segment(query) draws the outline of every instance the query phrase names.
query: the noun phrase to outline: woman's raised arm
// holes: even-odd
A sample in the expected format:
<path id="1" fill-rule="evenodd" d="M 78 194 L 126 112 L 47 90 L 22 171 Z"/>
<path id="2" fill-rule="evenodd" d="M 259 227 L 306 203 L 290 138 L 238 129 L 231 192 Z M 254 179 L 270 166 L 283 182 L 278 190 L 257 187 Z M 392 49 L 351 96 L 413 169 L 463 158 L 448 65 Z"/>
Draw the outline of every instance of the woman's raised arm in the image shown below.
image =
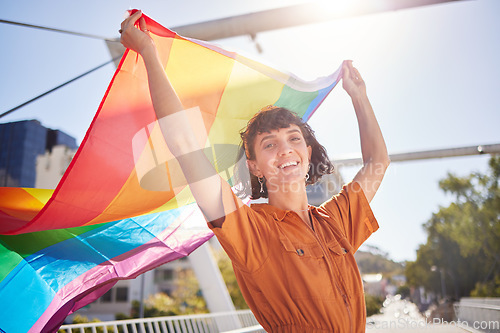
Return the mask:
<path id="1" fill-rule="evenodd" d="M 345 61 L 342 68 L 343 72 L 343 87 L 352 99 L 358 121 L 360 136 L 362 154 L 363 166 L 353 179 L 360 184 L 369 203 L 374 196 L 379 187 L 390 161 L 384 139 L 377 121 L 373 110 L 366 93 L 366 86 L 358 70 L 352 65 L 352 61 Z"/>
<path id="2" fill-rule="evenodd" d="M 137 11 L 122 22 L 121 29 L 121 43 L 126 47 L 140 54 L 144 61 L 148 77 L 149 88 L 153 106 L 161 127 L 167 145 L 179 163 L 196 201 L 209 221 L 217 220 L 225 215 L 222 200 L 222 189 L 228 187 L 216 172 L 214 168 L 203 152 L 203 147 L 198 143 L 195 133 L 196 129 L 192 129 L 185 110 L 170 82 L 160 61 L 154 41 L 149 36 L 146 24 L 141 11 Z M 134 25 L 139 21 L 139 29 Z M 229 207 L 224 208 L 234 210 Z"/>

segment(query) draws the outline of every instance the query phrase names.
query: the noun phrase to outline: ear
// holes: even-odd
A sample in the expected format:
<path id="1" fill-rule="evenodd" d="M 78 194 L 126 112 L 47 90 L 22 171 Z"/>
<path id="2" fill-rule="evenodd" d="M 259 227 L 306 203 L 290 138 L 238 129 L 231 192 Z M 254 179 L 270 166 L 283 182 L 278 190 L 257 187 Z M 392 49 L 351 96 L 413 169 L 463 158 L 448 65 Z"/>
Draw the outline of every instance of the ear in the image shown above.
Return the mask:
<path id="1" fill-rule="evenodd" d="M 252 160 L 247 160 L 246 162 L 249 170 L 253 175 L 259 178 L 263 177 L 263 175 L 259 168 L 258 167 L 256 161 Z"/>
<path id="2" fill-rule="evenodd" d="M 312 148 L 309 144 L 309 146 L 307 146 L 309 161 L 310 162 L 311 160 L 312 152 Z"/>

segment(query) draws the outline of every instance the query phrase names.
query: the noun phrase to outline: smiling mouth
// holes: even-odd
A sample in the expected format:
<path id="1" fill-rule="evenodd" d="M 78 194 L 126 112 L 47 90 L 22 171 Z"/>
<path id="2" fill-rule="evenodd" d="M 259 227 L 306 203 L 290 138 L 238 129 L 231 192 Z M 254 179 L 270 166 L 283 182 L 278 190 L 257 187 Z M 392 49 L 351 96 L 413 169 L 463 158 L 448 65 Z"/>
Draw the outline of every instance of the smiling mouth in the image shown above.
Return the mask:
<path id="1" fill-rule="evenodd" d="M 287 162 L 282 164 L 277 167 L 280 169 L 285 169 L 286 167 L 295 166 L 296 166 L 300 163 L 296 161 L 292 161 L 294 162 Z"/>

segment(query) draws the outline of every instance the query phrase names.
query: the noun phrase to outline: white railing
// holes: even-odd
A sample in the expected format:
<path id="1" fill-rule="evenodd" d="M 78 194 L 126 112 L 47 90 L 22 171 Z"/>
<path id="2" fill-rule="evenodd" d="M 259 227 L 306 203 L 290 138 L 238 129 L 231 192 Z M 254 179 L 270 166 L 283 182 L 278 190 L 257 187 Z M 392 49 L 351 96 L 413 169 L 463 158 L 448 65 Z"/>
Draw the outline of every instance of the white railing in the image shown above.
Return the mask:
<path id="1" fill-rule="evenodd" d="M 265 332 L 260 326 L 250 310 L 241 310 L 239 311 L 177 316 L 148 318 L 125 320 L 89 323 L 65 325 L 61 326 L 59 333 L 107 333 L 111 332 L 116 333 L 207 333 L 233 332 L 236 333 Z"/>
<path id="2" fill-rule="evenodd" d="M 257 325 L 249 327 L 228 331 L 222 333 L 252 333 L 257 332 L 262 333 L 266 333 L 264 329 L 263 329 L 261 325 Z"/>
<path id="3" fill-rule="evenodd" d="M 464 328 L 470 328 L 470 332 L 485 332 L 487 333 L 500 332 L 500 298 L 462 298 L 459 302 L 454 304 L 455 312 L 458 321 L 461 322 Z"/>

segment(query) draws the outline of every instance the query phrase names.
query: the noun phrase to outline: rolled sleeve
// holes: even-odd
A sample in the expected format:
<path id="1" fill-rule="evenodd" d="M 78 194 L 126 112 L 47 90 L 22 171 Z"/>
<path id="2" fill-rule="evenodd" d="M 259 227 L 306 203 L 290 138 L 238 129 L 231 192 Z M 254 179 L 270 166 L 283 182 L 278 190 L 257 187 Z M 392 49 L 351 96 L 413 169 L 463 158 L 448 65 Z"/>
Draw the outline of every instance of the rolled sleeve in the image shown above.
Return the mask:
<path id="1" fill-rule="evenodd" d="M 357 250 L 368 237 L 380 227 L 374 215 L 363 191 L 361 187 L 357 182 L 353 181 L 343 186 L 339 194 L 334 196 L 319 207 L 320 212 L 322 210 L 332 218 L 333 223 L 338 223 L 337 227 L 341 229 L 353 248 Z"/>
<path id="2" fill-rule="evenodd" d="M 224 182 L 222 186 L 222 192 L 224 208 L 226 213 L 222 220 L 222 225 L 218 228 L 208 221 L 208 226 L 214 233 L 222 246 L 232 261 L 238 268 L 244 271 L 251 272 L 259 269 L 268 256 L 269 248 L 269 226 L 265 218 L 243 203 L 233 192 L 228 184 Z"/>

